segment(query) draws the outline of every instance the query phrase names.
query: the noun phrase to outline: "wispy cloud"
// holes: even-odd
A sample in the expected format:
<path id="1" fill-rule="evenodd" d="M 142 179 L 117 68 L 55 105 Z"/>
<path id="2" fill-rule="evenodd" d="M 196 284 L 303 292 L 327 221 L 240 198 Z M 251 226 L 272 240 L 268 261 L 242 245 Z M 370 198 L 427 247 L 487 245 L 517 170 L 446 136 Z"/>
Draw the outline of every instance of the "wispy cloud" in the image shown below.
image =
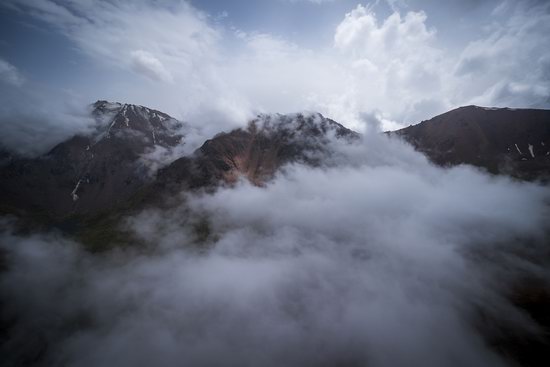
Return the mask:
<path id="1" fill-rule="evenodd" d="M 22 86 L 24 82 L 24 78 L 17 69 L 17 68 L 5 60 L 0 58 L 0 81 L 4 82 L 17 87 Z"/>
<path id="2" fill-rule="evenodd" d="M 447 49 L 441 45 L 438 30 L 430 25 L 430 13 L 394 6 L 387 17 L 374 12 L 375 6 L 357 6 L 344 15 L 333 31 L 333 42 L 322 47 L 311 48 L 297 43 L 289 36 L 230 27 L 231 18 L 217 19 L 183 1 L 150 2 L 143 0 L 123 3 L 95 0 L 85 2 L 63 1 L 59 2 L 26 0 L 6 3 L 49 23 L 64 34 L 96 62 L 113 70 L 124 70 L 144 78 L 128 78 L 120 99 L 151 105 L 214 132 L 239 125 L 256 112 L 293 112 L 297 110 L 316 110 L 360 131 L 368 128 L 363 116 L 377 116 L 385 129 L 394 128 L 423 120 L 457 106 L 471 104 L 524 107 L 549 107 L 550 99 L 548 18 L 550 10 L 548 4 L 527 2 L 501 8 L 507 15 L 487 19 L 487 28 L 474 39 L 457 49 Z"/>

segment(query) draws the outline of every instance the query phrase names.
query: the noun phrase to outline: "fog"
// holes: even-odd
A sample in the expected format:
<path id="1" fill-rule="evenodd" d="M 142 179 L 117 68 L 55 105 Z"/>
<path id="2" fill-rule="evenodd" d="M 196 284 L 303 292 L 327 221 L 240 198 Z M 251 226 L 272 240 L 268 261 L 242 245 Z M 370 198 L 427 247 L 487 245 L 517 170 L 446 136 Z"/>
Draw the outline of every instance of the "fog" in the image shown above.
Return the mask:
<path id="1" fill-rule="evenodd" d="M 97 122 L 90 114 L 91 110 L 88 101 L 84 102 L 67 92 L 58 92 L 46 87 L 36 87 L 29 91 L 23 90 L 11 91 L 0 83 L 0 92 L 3 97 L 3 102 L 0 108 L 0 149 L 8 152 L 26 157 L 35 157 L 46 153 L 57 144 L 68 139 L 77 134 L 91 134 L 97 126 Z"/>
<path id="2" fill-rule="evenodd" d="M 15 234 L 8 219 L 4 219 L 1 249 L 5 272 L 0 278 L 2 326 L 8 331 L 0 349 L 4 365 L 123 366 L 217 366 L 341 366 L 498 366 L 512 365 L 488 345 L 495 331 L 480 324 L 480 313 L 523 336 L 536 336 L 540 331 L 532 320 L 508 300 L 509 294 L 526 278 L 549 279 L 542 255 L 548 234 L 550 190 L 536 183 L 524 183 L 507 178 L 490 176 L 471 167 L 437 168 L 400 140 L 372 134 L 350 147 L 334 144 L 332 158 L 321 168 L 290 164 L 262 188 L 242 180 L 232 187 L 222 187 L 213 193 L 184 193 L 171 199 L 172 209 L 151 209 L 124 220 L 122 226 L 131 231 L 141 245 L 117 248 L 102 254 L 89 254 L 81 245 L 56 233 Z M 203 224 L 202 235 L 197 237 L 197 223 Z"/>

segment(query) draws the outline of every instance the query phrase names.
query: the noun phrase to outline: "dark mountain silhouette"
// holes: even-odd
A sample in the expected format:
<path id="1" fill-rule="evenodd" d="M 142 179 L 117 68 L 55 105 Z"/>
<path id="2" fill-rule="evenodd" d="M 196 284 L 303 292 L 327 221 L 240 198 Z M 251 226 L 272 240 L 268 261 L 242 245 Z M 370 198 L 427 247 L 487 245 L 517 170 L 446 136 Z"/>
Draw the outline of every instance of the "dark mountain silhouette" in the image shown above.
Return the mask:
<path id="1" fill-rule="evenodd" d="M 43 156 L 32 159 L 15 157 L 4 151 L 0 155 L 0 186 L 2 201 L 1 211 L 5 213 L 28 214 L 41 220 L 59 222 L 79 216 L 90 217 L 122 207 L 135 207 L 135 196 L 139 196 L 139 205 L 145 205 L 149 201 L 158 203 L 162 197 L 184 190 L 203 189 L 245 178 L 258 185 L 263 185 L 286 163 L 299 162 L 315 166 L 321 164 L 330 153 L 330 142 L 335 138 L 345 144 L 360 138 L 358 134 L 319 114 L 261 115 L 249 122 L 247 127 L 219 134 L 208 140 L 192 154 L 181 157 L 152 175 L 141 157 L 156 147 L 170 149 L 185 142 L 184 124 L 161 112 L 141 106 L 99 101 L 93 104 L 92 113 L 98 124 L 95 132 L 89 135 L 79 135 L 59 144 Z M 508 174 L 519 178 L 547 180 L 550 175 L 550 111 L 529 109 L 487 108 L 468 106 L 450 111 L 434 118 L 388 134 L 404 138 L 438 165 L 447 166 L 470 164 L 496 174 Z"/>
<path id="2" fill-rule="evenodd" d="M 92 113 L 98 124 L 95 132 L 87 136 L 78 135 L 59 144 L 46 154 L 40 157 L 32 159 L 10 157 L 4 154 L 4 163 L 0 169 L 0 183 L 2 212 L 25 212 L 48 218 L 62 218 L 77 214 L 98 212 L 112 207 L 127 200 L 150 179 L 146 168 L 139 160 L 141 155 L 157 146 L 170 148 L 182 143 L 181 123 L 162 112 L 135 105 L 99 101 L 94 104 Z"/>
<path id="3" fill-rule="evenodd" d="M 483 168 L 494 174 L 506 174 L 525 179 L 548 179 L 550 175 L 550 110 L 495 108 L 486 108 L 474 106 L 468 106 L 456 109 L 417 124 L 392 133 L 404 138 L 438 165 L 447 166 L 462 164 L 468 164 Z"/>

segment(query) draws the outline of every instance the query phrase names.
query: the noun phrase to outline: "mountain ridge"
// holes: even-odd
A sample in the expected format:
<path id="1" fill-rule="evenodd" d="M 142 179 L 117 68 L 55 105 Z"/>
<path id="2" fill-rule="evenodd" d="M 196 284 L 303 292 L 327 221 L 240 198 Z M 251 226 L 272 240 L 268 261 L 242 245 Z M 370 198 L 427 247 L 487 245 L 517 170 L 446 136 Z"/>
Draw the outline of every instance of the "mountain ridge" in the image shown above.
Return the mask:
<path id="1" fill-rule="evenodd" d="M 361 138 L 359 134 L 318 113 L 262 114 L 249 121 L 247 126 L 216 134 L 192 153 L 178 157 L 151 175 L 141 157 L 156 147 L 171 149 L 186 143 L 186 124 L 162 112 L 142 106 L 99 100 L 93 104 L 92 112 L 98 123 L 98 128 L 90 135 L 77 135 L 57 145 L 44 155 L 34 159 L 9 158 L 0 168 L 1 212 L 22 215 L 29 213 L 61 224 L 72 218 L 89 218 L 124 208 L 141 207 L 186 190 L 212 189 L 221 184 L 233 184 L 242 177 L 257 185 L 261 186 L 271 179 L 284 164 L 297 162 L 312 166 L 320 166 L 331 154 L 330 142 L 335 140 L 347 145 Z M 540 153 L 542 148 L 550 147 L 550 110 L 495 108 L 464 106 L 409 127 L 388 133 L 410 143 L 437 165 L 448 166 L 471 164 L 494 174 L 504 174 L 527 180 L 546 180 L 550 173 L 550 155 Z M 541 139 L 538 146 L 533 145 L 535 135 Z"/>
<path id="2" fill-rule="evenodd" d="M 496 108 L 473 106 L 463 106 L 408 127 L 389 133 L 403 138 L 438 165 L 445 166 L 468 164 L 482 168 L 493 174 L 506 174 L 517 178 L 530 180 L 539 179 L 547 180 L 550 175 L 550 111 L 539 109 L 524 109 Z"/>

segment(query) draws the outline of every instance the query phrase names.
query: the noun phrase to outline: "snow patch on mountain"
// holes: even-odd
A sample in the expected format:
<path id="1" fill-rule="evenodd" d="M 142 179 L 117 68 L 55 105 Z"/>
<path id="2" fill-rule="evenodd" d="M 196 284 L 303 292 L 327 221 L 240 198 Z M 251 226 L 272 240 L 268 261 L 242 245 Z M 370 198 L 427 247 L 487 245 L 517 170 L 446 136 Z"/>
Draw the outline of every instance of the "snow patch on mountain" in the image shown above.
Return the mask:
<path id="1" fill-rule="evenodd" d="M 72 189 L 71 196 L 73 201 L 77 201 L 79 199 L 79 195 L 78 197 L 77 192 L 79 188 L 82 181 L 80 178 L 77 183 L 73 190 Z"/>
<path id="2" fill-rule="evenodd" d="M 533 145 L 529 144 L 528 145 L 528 149 L 533 159 L 534 158 L 535 158 L 534 150 L 533 147 L 534 149 Z"/>

